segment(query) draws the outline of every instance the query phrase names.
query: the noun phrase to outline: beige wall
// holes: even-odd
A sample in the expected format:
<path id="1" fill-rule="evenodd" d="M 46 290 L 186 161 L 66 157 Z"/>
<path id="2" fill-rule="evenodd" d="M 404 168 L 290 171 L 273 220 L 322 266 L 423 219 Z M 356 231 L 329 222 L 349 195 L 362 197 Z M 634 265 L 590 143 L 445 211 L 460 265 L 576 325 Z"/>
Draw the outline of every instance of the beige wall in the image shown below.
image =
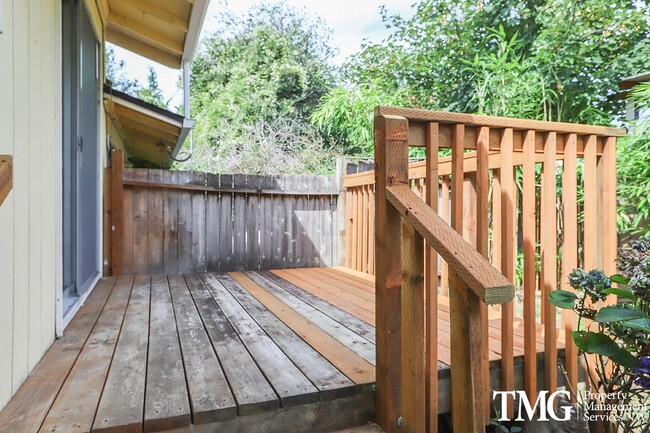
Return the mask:
<path id="1" fill-rule="evenodd" d="M 0 408 L 4 405 L 35 366 L 55 338 L 57 289 L 60 279 L 59 247 L 60 243 L 61 163 L 61 11 L 59 0 L 0 0 L 2 6 L 3 26 L 0 36 L 0 153 L 14 156 L 14 189 L 0 209 Z"/>
<path id="2" fill-rule="evenodd" d="M 57 330 L 63 326 L 58 301 L 61 289 L 62 117 L 62 57 L 61 0 L 0 0 L 2 20 L 0 39 L 0 153 L 14 156 L 14 188 L 5 202 L 0 207 L 0 410 L 6 404 L 54 341 Z M 95 0 L 84 0 L 89 10 L 99 40 L 103 41 L 103 17 Z M 103 104 L 100 104 L 100 145 L 104 156 L 105 119 Z"/>

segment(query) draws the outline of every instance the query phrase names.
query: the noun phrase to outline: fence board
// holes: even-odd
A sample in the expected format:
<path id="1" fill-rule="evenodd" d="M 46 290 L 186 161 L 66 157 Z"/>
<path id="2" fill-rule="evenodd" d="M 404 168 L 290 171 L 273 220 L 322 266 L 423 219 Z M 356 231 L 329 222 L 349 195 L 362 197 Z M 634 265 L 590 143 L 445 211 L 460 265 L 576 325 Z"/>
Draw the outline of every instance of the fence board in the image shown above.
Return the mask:
<path id="1" fill-rule="evenodd" d="M 124 169 L 124 245 L 123 249 L 125 273 L 164 274 L 322 266 L 333 265 L 338 255 L 337 202 L 339 193 L 333 176 L 296 175 L 286 176 L 219 175 L 202 173 L 139 169 Z"/>

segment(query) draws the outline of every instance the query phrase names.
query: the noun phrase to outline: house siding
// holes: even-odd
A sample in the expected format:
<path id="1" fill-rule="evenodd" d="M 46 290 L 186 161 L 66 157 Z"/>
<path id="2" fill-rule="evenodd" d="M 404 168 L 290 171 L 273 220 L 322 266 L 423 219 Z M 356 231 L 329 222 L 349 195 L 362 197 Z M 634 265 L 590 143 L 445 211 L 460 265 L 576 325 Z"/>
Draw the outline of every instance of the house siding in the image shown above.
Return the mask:
<path id="1" fill-rule="evenodd" d="M 55 339 L 57 308 L 57 289 L 60 285 L 61 201 L 61 100 L 61 4 L 59 0 L 0 0 L 4 19 L 0 43 L 0 154 L 11 154 L 14 159 L 14 187 L 4 204 L 0 206 L 0 409 L 4 406 L 32 370 Z"/>

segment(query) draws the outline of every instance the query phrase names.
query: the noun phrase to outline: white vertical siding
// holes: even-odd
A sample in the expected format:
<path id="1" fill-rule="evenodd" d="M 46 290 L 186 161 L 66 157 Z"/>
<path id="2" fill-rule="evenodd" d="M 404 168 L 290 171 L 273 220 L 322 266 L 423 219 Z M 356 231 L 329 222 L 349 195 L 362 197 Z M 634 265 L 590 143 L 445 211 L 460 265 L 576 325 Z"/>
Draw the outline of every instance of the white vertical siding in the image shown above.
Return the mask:
<path id="1" fill-rule="evenodd" d="M 57 288 L 60 280 L 59 251 L 61 223 L 61 48 L 61 4 L 59 0 L 0 0 L 3 9 L 4 31 L 0 36 L 0 138 L 0 153 L 14 156 L 14 189 L 0 209 L 0 408 L 2 408 L 38 362 L 55 338 Z"/>

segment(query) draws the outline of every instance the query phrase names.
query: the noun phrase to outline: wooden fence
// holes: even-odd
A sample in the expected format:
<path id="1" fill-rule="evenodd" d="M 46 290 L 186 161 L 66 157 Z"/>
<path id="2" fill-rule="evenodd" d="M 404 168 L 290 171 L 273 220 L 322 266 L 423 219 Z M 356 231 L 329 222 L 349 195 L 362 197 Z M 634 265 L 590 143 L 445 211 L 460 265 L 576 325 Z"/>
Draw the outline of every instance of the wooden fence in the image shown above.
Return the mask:
<path id="1" fill-rule="evenodd" d="M 531 401 L 536 398 L 538 389 L 556 390 L 558 377 L 558 333 L 566 340 L 566 368 L 570 386 L 577 390 L 578 372 L 577 352 L 569 333 L 576 329 L 572 312 L 563 311 L 560 328 L 554 306 L 546 301 L 548 294 L 560 286 L 568 291 L 567 276 L 574 267 L 601 268 L 608 274 L 615 273 L 616 241 L 616 137 L 624 135 L 624 129 L 470 115 L 388 107 L 376 108 L 375 133 L 377 171 L 344 176 L 346 200 L 346 265 L 376 275 L 377 303 L 377 420 L 386 432 L 398 432 L 398 417 L 404 432 L 437 431 L 437 337 L 438 257 L 446 262 L 440 286 L 449 290 L 451 321 L 452 417 L 455 431 L 481 432 L 489 418 L 488 346 L 487 303 L 504 301 L 487 299 L 486 293 L 498 291 L 498 277 L 490 273 L 496 269 L 508 284 L 515 284 L 517 254 L 523 255 L 522 285 L 516 289 L 523 306 L 524 388 Z M 514 302 L 501 304 L 501 390 L 514 390 L 513 322 Z M 537 384 L 535 330 L 541 320 L 544 330 L 544 383 Z M 408 165 L 408 146 L 426 146 L 426 161 Z M 451 148 L 451 158 L 437 158 L 441 148 Z M 449 226 L 463 236 L 463 243 L 448 233 Z M 536 168 L 541 167 L 541 189 L 536 188 Z M 521 165 L 521 189 L 517 188 L 516 173 Z M 536 306 L 536 293 L 541 292 L 541 306 Z"/>
<path id="2" fill-rule="evenodd" d="M 337 214 L 338 186 L 335 176 L 295 175 L 291 176 L 214 175 L 207 173 L 122 168 L 121 152 L 114 151 L 112 167 L 109 171 L 111 203 L 106 202 L 107 238 L 105 253 L 105 275 L 138 274 L 174 274 L 195 272 L 329 266 L 338 264 L 338 223 Z"/>

